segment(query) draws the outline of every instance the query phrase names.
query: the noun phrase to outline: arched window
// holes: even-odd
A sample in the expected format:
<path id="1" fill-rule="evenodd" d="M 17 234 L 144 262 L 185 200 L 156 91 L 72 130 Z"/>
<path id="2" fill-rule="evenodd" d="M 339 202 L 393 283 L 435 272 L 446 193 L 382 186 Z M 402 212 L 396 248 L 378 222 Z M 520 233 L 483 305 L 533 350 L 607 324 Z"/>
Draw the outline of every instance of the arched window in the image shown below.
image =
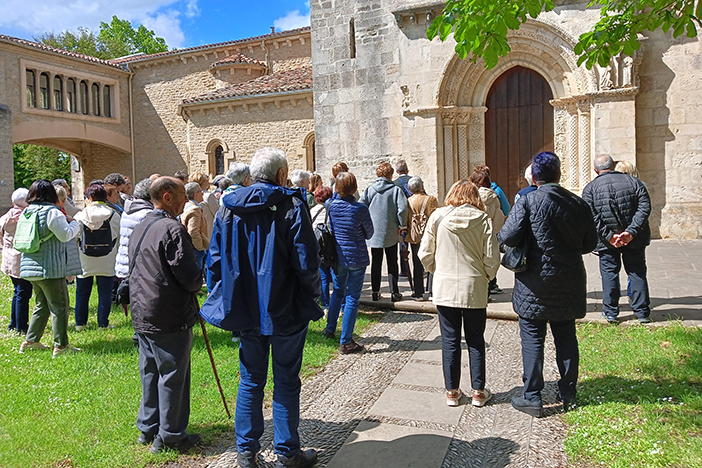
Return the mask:
<path id="1" fill-rule="evenodd" d="M 80 85 L 80 112 L 85 115 L 89 114 L 88 113 L 88 85 L 86 81 L 81 81 L 79 87 Z"/>
<path id="2" fill-rule="evenodd" d="M 39 92 L 39 107 L 45 109 L 49 109 L 49 78 L 47 73 L 43 73 L 40 75 Z"/>
<path id="3" fill-rule="evenodd" d="M 215 149 L 214 156 L 215 170 L 215 174 L 224 174 L 225 171 L 224 166 L 224 151 L 221 145 L 218 145 Z"/>
<path id="4" fill-rule="evenodd" d="M 93 115 L 98 116 L 100 115 L 100 93 L 98 84 L 93 83 L 91 87 L 91 99 L 92 111 Z"/>
<path id="5" fill-rule="evenodd" d="M 103 88 L 103 97 L 104 117 L 112 117 L 111 106 L 111 87 L 106 84 Z"/>
<path id="6" fill-rule="evenodd" d="M 316 170 L 316 165 L 315 142 L 315 136 L 314 131 L 306 136 L 303 142 L 303 147 L 305 151 L 306 168 L 308 171 L 315 172 Z"/>
<path id="7" fill-rule="evenodd" d="M 36 94 L 35 75 L 32 70 L 26 70 L 26 99 L 28 107 L 36 107 Z"/>
<path id="8" fill-rule="evenodd" d="M 57 111 L 63 111 L 63 82 L 60 76 L 55 76 L 53 80 L 53 84 L 54 104 Z"/>
<path id="9" fill-rule="evenodd" d="M 76 84 L 74 79 L 70 78 L 67 81 L 66 98 L 67 96 L 67 111 L 73 113 L 77 113 L 76 98 Z"/>

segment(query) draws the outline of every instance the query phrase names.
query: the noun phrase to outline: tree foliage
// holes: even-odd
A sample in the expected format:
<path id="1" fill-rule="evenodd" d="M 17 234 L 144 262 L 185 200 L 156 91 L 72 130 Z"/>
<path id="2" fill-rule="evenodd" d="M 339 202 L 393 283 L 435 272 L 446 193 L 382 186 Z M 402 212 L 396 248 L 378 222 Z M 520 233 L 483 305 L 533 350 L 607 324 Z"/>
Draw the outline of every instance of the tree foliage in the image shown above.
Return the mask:
<path id="1" fill-rule="evenodd" d="M 55 47 L 92 56 L 103 59 L 111 59 L 141 52 L 150 54 L 167 51 L 168 47 L 164 39 L 156 36 L 154 31 L 140 24 L 136 29 L 126 20 L 122 20 L 114 15 L 110 23 L 101 22 L 98 35 L 86 27 L 79 27 L 75 33 L 67 30 L 58 34 L 47 33 L 35 38 L 36 41 Z"/>
<path id="2" fill-rule="evenodd" d="M 591 0 L 587 7 L 601 6 L 599 21 L 593 26 L 592 30 L 581 35 L 575 48 L 579 65 L 584 63 L 588 69 L 597 64 L 605 67 L 612 57 L 619 54 L 630 55 L 640 48 L 639 34 L 660 29 L 667 33 L 671 29 L 674 38 L 684 34 L 691 38 L 696 37 L 698 27 L 702 27 L 702 0 Z M 432 39 L 438 35 L 444 42 L 453 31 L 456 44 L 455 49 L 460 58 L 464 59 L 471 54 L 471 60 L 483 59 L 487 68 L 492 68 L 497 64 L 499 57 L 504 57 L 511 50 L 507 42 L 507 30 L 516 30 L 529 18 L 535 18 L 543 11 L 551 11 L 554 7 L 554 0 L 448 0 L 442 14 L 433 20 L 427 32 L 428 39 Z"/>
<path id="3" fill-rule="evenodd" d="M 24 187 L 28 188 L 32 182 L 38 179 L 42 179 L 53 180 L 57 178 L 61 178 L 71 181 L 70 155 L 55 149 L 46 147 L 24 144 L 14 144 L 13 149 L 14 183 L 15 188 Z"/>

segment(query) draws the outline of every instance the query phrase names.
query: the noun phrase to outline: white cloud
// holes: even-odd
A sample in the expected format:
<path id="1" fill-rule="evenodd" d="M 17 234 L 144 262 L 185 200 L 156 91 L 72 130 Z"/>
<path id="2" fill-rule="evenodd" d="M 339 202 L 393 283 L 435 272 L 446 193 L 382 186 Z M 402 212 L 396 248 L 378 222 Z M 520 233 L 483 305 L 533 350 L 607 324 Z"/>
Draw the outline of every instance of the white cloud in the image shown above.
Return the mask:
<path id="1" fill-rule="evenodd" d="M 0 5 L 0 28 L 24 32 L 33 37 L 48 32 L 58 33 L 65 30 L 75 31 L 80 25 L 97 32 L 101 21 L 110 22 L 112 15 L 128 20 L 136 25 L 141 24 L 155 31 L 156 35 L 164 38 L 170 47 L 181 47 L 184 42 L 184 34 L 180 27 L 179 17 L 182 13 L 175 8 L 185 8 L 184 14 L 189 17 L 199 14 L 197 0 L 188 0 L 184 2 L 177 0 L 33 0 L 29 8 L 25 0 L 1 0 Z"/>
<path id="2" fill-rule="evenodd" d="M 275 20 L 274 25 L 277 30 L 285 31 L 302 27 L 310 25 L 310 20 L 309 11 L 306 15 L 301 14 L 299 10 L 294 10 L 289 12 L 284 16 Z"/>

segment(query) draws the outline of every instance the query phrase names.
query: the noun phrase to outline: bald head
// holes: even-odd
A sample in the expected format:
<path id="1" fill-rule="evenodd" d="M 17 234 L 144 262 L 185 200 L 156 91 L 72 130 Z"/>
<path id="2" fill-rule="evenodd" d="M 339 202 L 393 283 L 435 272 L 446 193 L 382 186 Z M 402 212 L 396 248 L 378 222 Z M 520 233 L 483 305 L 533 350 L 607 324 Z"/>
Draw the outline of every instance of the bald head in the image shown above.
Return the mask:
<path id="1" fill-rule="evenodd" d="M 601 154 L 596 157 L 594 161 L 594 167 L 595 171 L 599 174 L 599 173 L 609 171 L 614 169 L 615 164 L 611 156 L 607 154 Z"/>
<path id="2" fill-rule="evenodd" d="M 159 177 L 152 182 L 150 189 L 151 200 L 155 208 L 164 210 L 169 212 L 175 216 L 179 216 L 182 212 L 184 206 L 187 201 L 184 184 L 180 180 L 173 177 Z"/>

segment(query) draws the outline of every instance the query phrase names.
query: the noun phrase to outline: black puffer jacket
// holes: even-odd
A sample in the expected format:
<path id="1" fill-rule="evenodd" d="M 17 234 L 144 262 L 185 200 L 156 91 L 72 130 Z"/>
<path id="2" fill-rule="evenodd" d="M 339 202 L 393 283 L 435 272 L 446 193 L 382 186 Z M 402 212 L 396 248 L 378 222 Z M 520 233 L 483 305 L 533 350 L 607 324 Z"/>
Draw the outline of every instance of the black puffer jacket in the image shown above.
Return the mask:
<path id="1" fill-rule="evenodd" d="M 129 245 L 129 259 L 134 258 L 135 251 L 145 230 L 154 219 L 156 220 L 146 233 L 140 247 L 129 281 L 133 328 L 136 332 L 148 334 L 173 333 L 191 328 L 198 320 L 199 307 L 196 296 L 202 285 L 202 271 L 196 262 L 193 244 L 185 227 L 172 215 L 162 210 L 153 210 L 134 228 Z"/>
<path id="2" fill-rule="evenodd" d="M 593 213 L 599 238 L 597 252 L 615 248 L 608 242 L 612 235 L 626 231 L 633 236 L 633 240 L 625 248 L 642 248 L 650 244 L 650 230 L 648 220 L 651 209 L 650 197 L 644 184 L 638 179 L 629 175 L 614 171 L 608 171 L 600 174 L 583 189 L 583 198 L 589 205 Z"/>
<path id="3" fill-rule="evenodd" d="M 527 267 L 525 272 L 515 274 L 515 283 L 513 295 L 513 308 L 518 315 L 525 318 L 558 321 L 571 320 L 584 317 L 586 312 L 586 274 L 581 255 L 593 251 L 597 242 L 597 236 L 589 207 L 582 199 L 564 188 L 554 185 L 543 185 L 517 201 L 498 236 L 499 241 L 508 246 L 520 245 L 525 236 L 528 244 Z"/>

